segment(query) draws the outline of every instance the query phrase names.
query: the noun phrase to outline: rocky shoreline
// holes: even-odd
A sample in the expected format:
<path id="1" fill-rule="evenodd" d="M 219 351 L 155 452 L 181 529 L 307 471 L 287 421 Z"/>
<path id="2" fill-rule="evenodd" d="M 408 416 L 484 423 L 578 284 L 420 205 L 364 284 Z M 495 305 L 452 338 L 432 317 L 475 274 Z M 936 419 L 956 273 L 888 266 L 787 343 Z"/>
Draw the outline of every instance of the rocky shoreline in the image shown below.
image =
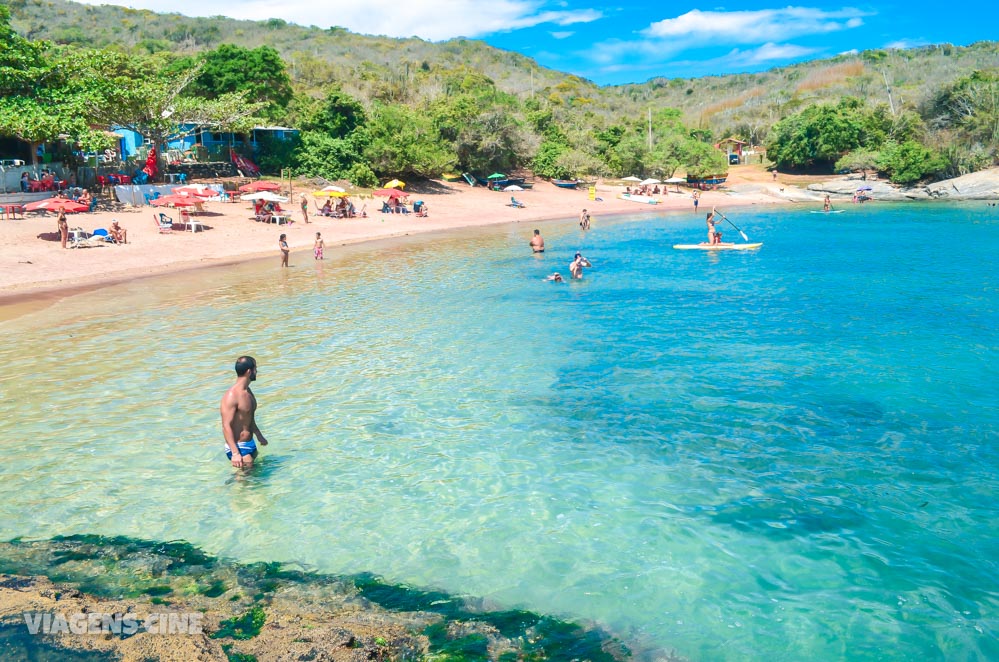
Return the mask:
<path id="1" fill-rule="evenodd" d="M 975 201 L 999 201 L 999 167 L 929 184 L 908 187 L 896 186 L 885 180 L 869 178 L 865 179 L 859 175 L 852 175 L 810 184 L 804 189 L 793 186 L 783 186 L 769 183 L 736 185 L 730 188 L 734 193 L 762 193 L 791 202 L 821 202 L 827 194 L 835 202 L 851 201 L 856 191 L 863 186 L 870 187 L 870 195 L 876 201 L 904 202 L 909 201 L 941 201 L 952 202 Z"/>
<path id="2" fill-rule="evenodd" d="M 599 629 L 525 611 L 489 609 L 482 601 L 387 583 L 371 575 L 340 577 L 314 574 L 273 563 L 240 564 L 218 560 L 183 542 L 160 543 L 120 537 L 73 536 L 45 541 L 13 541 L 0 544 L 0 657 L 6 660 L 147 660 L 208 661 L 322 660 L 348 662 L 367 660 L 592 660 L 596 662 L 618 662 L 635 657 L 625 644 Z"/>

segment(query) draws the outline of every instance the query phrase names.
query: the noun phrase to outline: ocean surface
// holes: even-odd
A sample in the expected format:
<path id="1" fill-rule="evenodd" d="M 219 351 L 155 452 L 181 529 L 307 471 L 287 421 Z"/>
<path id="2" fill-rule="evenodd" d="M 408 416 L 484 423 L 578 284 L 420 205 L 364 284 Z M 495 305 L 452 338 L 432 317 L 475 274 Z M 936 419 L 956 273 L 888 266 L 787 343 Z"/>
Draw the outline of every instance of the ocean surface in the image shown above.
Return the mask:
<path id="1" fill-rule="evenodd" d="M 284 271 L 275 259 L 125 283 L 74 297 L 0 325 L 0 539 L 95 533 L 192 542 L 209 553 L 244 562 L 283 561 L 325 573 L 373 572 L 390 581 L 483 597 L 489 605 L 535 610 L 605 627 L 647 656 L 666 650 L 692 660 L 999 660 L 999 275 L 999 210 L 982 205 L 872 204 L 834 215 L 809 214 L 803 207 L 724 210 L 761 250 L 720 254 L 672 250 L 671 245 L 704 240 L 703 212 L 595 219 L 585 236 L 572 221 L 523 224 L 327 249 L 326 262 L 298 252 Z M 252 474 L 237 478 L 223 455 L 217 404 L 234 377 L 232 363 L 245 352 L 259 361 L 258 423 L 271 442 Z M 551 284 L 544 276 L 567 268 L 577 248 L 594 263 L 581 282 Z M 541 229 L 550 250 L 534 257 L 526 246 L 534 226 Z M 725 223 L 725 241 L 739 236 Z"/>

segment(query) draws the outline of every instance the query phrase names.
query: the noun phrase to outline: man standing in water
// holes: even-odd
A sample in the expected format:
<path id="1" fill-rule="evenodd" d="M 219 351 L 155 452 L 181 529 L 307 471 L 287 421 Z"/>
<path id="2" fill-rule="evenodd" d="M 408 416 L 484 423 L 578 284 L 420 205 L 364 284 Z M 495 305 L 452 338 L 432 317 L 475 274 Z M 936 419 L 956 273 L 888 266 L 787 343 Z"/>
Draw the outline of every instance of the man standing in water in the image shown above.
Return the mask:
<path id="1" fill-rule="evenodd" d="M 255 422 L 256 399 L 250 388 L 250 383 L 256 380 L 257 366 L 255 359 L 249 356 L 240 356 L 235 363 L 236 382 L 224 395 L 221 402 L 220 410 L 227 455 L 231 461 L 232 466 L 251 468 L 258 453 L 254 437 L 265 447 L 268 443 Z"/>
<path id="2" fill-rule="evenodd" d="M 543 253 L 545 250 L 545 244 L 543 239 L 540 234 L 540 230 L 536 229 L 535 228 L 533 237 L 530 241 L 530 245 L 534 253 Z"/>

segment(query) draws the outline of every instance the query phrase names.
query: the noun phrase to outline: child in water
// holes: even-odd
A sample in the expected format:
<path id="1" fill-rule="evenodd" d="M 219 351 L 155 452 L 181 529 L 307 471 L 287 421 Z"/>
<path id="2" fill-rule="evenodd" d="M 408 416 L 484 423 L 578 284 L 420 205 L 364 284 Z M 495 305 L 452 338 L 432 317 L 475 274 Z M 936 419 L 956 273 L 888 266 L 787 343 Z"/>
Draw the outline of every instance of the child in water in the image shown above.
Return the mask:
<path id="1" fill-rule="evenodd" d="M 316 232 L 316 237 L 314 247 L 314 256 L 316 260 L 324 260 L 324 242 L 321 236 L 321 232 Z"/>

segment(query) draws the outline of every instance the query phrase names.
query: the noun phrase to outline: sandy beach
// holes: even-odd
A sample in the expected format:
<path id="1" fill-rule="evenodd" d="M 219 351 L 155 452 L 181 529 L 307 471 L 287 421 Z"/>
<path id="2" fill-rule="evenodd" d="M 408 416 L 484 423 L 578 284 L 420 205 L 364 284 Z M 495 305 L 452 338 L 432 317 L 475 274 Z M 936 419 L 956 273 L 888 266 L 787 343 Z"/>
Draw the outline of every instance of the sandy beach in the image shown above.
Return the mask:
<path id="1" fill-rule="evenodd" d="M 654 205 L 618 199 L 625 187 L 598 183 L 594 200 L 590 200 L 588 190 L 565 190 L 541 180 L 532 189 L 514 194 L 526 207 L 509 207 L 510 194 L 451 182 L 437 181 L 414 187 L 412 199 L 422 199 L 430 209 L 428 217 L 377 213 L 380 198 L 356 199 L 356 205 L 367 205 L 368 218 L 338 219 L 310 215 L 310 224 L 303 223 L 298 205 L 306 189 L 294 190 L 294 201 L 283 205 L 293 210 L 293 224 L 277 226 L 253 221 L 251 203 L 211 201 L 204 205 L 205 213 L 196 217 L 205 229 L 192 234 L 180 222 L 180 210 L 122 205 L 104 198 L 96 213 L 68 215 L 69 228 L 81 227 L 88 232 L 109 227 L 115 218 L 127 232 L 128 244 L 62 250 L 58 237 L 55 214 L 28 214 L 25 218 L 0 222 L 0 304 L 50 300 L 68 293 L 137 278 L 273 255 L 278 266 L 278 236 L 285 233 L 293 253 L 311 252 L 316 232 L 322 232 L 327 256 L 344 244 L 459 228 L 509 223 L 531 223 L 576 217 L 586 207 L 596 223 L 601 217 L 624 214 L 653 214 L 674 210 L 694 210 L 690 190 L 672 188 Z M 720 190 L 701 192 L 700 214 L 714 206 L 721 208 L 786 202 L 765 192 L 739 193 Z M 162 210 L 177 222 L 172 233 L 161 233 L 153 216 Z M 524 228 L 525 244 L 532 228 Z M 736 176 L 729 183 L 740 183 Z"/>

